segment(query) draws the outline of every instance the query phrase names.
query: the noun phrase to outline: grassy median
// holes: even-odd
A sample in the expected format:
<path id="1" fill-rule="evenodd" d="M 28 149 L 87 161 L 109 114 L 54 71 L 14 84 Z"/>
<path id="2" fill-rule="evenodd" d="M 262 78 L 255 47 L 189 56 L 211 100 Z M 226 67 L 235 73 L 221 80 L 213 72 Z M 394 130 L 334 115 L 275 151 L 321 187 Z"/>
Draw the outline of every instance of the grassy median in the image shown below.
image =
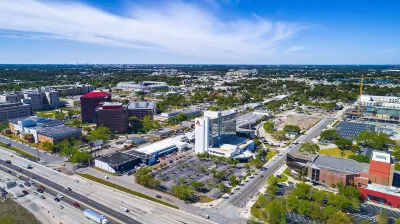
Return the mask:
<path id="1" fill-rule="evenodd" d="M 36 220 L 35 216 L 29 212 L 29 211 L 19 204 L 10 199 L 8 199 L 0 203 L 0 223 L 3 224 L 39 224 L 40 222 Z"/>
<path id="2" fill-rule="evenodd" d="M 33 155 L 22 150 L 12 146 L 11 147 L 7 147 L 6 143 L 0 142 L 0 146 L 8 149 L 14 151 L 19 154 L 26 158 L 27 158 L 33 161 L 37 161 L 37 157 Z"/>
<path id="3" fill-rule="evenodd" d="M 119 190 L 136 196 L 141 197 L 146 199 L 172 208 L 178 209 L 180 208 L 176 206 L 160 200 L 149 196 L 145 194 L 138 192 L 132 190 L 121 186 L 102 179 L 100 178 L 98 178 L 89 174 L 75 173 L 78 175 L 82 177 L 96 182 L 113 188 Z"/>

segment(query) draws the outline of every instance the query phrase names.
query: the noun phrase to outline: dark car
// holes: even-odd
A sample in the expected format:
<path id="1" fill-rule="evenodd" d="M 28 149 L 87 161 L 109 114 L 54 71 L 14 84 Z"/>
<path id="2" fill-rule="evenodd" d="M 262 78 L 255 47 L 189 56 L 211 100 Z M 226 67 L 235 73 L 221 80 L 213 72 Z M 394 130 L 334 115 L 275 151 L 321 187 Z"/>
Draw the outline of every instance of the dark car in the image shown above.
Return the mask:
<path id="1" fill-rule="evenodd" d="M 27 194 L 29 193 L 25 190 L 22 190 L 22 193 L 26 195 Z"/>
<path id="2" fill-rule="evenodd" d="M 11 164 L 11 161 L 10 160 L 6 160 L 6 163 Z"/>
<path id="3" fill-rule="evenodd" d="M 39 188 L 38 187 L 37 192 L 42 193 L 43 193 L 45 192 L 41 189 Z"/>
<path id="4" fill-rule="evenodd" d="M 21 184 L 17 185 L 22 188 L 25 186 Z"/>
<path id="5" fill-rule="evenodd" d="M 162 197 L 160 195 L 156 195 L 156 199 L 157 198 L 161 199 Z"/>
<path id="6" fill-rule="evenodd" d="M 75 207 L 80 207 L 80 204 L 78 202 L 74 202 L 73 205 Z"/>
<path id="7" fill-rule="evenodd" d="M 53 199 L 55 200 L 53 201 L 60 202 L 60 198 L 59 200 L 57 197 Z"/>
<path id="8" fill-rule="evenodd" d="M 31 187 L 31 184 L 27 182 L 25 182 L 24 185 L 29 187 L 30 185 Z"/>

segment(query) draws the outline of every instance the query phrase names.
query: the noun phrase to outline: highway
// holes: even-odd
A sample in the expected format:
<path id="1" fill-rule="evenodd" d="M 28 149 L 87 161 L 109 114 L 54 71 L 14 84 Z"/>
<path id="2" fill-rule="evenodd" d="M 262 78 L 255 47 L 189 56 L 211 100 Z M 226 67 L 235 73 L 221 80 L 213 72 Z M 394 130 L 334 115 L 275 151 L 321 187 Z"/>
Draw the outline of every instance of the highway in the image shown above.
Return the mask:
<path id="1" fill-rule="evenodd" d="M 39 152 L 34 148 L 28 146 L 22 143 L 18 142 L 13 139 L 7 138 L 1 135 L 0 136 L 0 142 L 2 142 L 6 144 L 11 143 L 11 146 L 13 146 L 31 154 L 37 157 L 38 153 L 41 160 L 41 161 L 45 161 L 50 164 L 63 164 L 64 162 L 63 158 L 51 155 L 44 153 L 39 150 Z"/>
<path id="2" fill-rule="evenodd" d="M 34 173 L 15 165 L 9 164 L 2 160 L 0 160 L 0 167 L 4 169 L 7 173 L 9 169 L 12 175 L 17 175 L 15 174 L 20 173 L 37 183 L 36 185 L 40 184 L 46 187 L 46 191 L 50 191 L 54 194 L 56 192 L 73 199 L 79 203 L 79 204 L 86 205 L 98 211 L 103 214 L 110 216 L 111 217 L 119 221 L 114 223 L 122 223 L 120 222 L 127 223 L 137 224 L 141 223 L 133 219 L 119 213 L 97 202 L 87 198 L 73 191 L 68 191 L 62 186 L 58 184 L 48 180 L 39 175 L 34 174 Z M 74 203 L 71 199 L 70 203 Z M 21 169 L 21 171 L 17 170 Z"/>
<path id="3" fill-rule="evenodd" d="M 234 194 L 228 201 L 233 205 L 237 207 L 241 207 L 250 199 L 256 194 L 258 193 L 259 189 L 264 184 L 268 177 L 279 169 L 284 164 L 286 159 L 286 155 L 291 152 L 298 151 L 301 143 L 308 142 L 319 135 L 320 132 L 327 127 L 327 125 L 331 123 L 334 119 L 329 117 L 323 119 L 319 122 L 313 127 L 304 135 L 300 136 L 297 140 L 299 144 L 295 145 L 296 144 L 291 144 L 286 150 L 275 157 L 275 159 L 271 160 L 263 166 L 263 168 L 260 172 L 258 176 L 254 179 L 242 189 Z M 263 177 L 260 176 L 263 175 Z"/>
<path id="4" fill-rule="evenodd" d="M 31 186 L 24 186 L 24 188 L 20 188 L 19 186 L 6 190 L 9 192 L 10 196 L 20 194 L 22 190 L 26 190 L 28 193 L 21 197 L 14 198 L 14 200 L 21 204 L 23 206 L 30 212 L 42 223 L 49 223 L 78 224 L 76 223 L 88 224 L 93 223 L 84 216 L 83 211 L 86 207 L 82 205 L 79 209 L 71 204 L 75 201 L 67 197 L 63 197 L 59 202 L 53 201 L 57 194 L 58 193 L 50 189 L 45 189 L 43 193 L 33 194 L 40 185 L 38 184 L 34 184 Z M 6 177 L 13 181 L 17 181 L 17 185 L 28 181 L 29 179 L 24 177 L 18 178 L 15 172 L 9 173 L 8 174 L 7 169 L 0 166 L 0 187 L 6 188 Z M 45 196 L 45 199 L 40 198 L 40 194 L 41 195 Z M 62 209 L 58 206 L 63 205 Z M 111 222 L 114 223 L 119 223 L 117 222 Z"/>
<path id="5" fill-rule="evenodd" d="M 207 224 L 212 222 L 198 215 L 200 212 L 193 215 L 186 212 L 168 207 L 122 192 L 113 189 L 97 183 L 83 179 L 78 176 L 69 176 L 46 167 L 39 164 L 33 164 L 31 163 L 34 168 L 28 171 L 44 179 L 56 182 L 59 187 L 60 185 L 62 194 L 67 193 L 64 189 L 65 185 L 72 188 L 72 192 L 81 196 L 81 201 L 89 200 L 93 201 L 105 207 L 115 215 L 109 215 L 118 219 L 120 216 L 127 217 L 133 221 L 123 221 L 126 223 L 153 223 L 157 224 L 166 223 L 202 223 Z M 0 158 L 6 158 L 12 161 L 13 164 L 22 165 L 26 160 L 18 156 L 10 157 L 10 153 L 0 149 Z M 129 209 L 129 212 L 122 212 L 121 207 L 125 207 Z M 29 172 L 23 169 L 23 173 Z M 79 179 L 79 183 L 74 182 Z M 102 211 L 105 215 L 109 214 Z"/>

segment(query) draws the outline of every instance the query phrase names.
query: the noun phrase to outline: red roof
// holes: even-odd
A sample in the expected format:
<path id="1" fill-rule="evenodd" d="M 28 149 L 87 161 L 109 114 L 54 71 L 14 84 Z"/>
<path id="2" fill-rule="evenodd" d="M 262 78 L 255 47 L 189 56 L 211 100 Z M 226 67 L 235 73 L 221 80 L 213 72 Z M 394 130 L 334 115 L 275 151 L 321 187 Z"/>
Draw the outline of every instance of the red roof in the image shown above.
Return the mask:
<path id="1" fill-rule="evenodd" d="M 111 94 L 101 91 L 95 91 L 97 90 L 93 91 L 89 93 L 83 95 L 82 97 L 89 98 L 100 98 L 107 97 L 111 96 Z"/>

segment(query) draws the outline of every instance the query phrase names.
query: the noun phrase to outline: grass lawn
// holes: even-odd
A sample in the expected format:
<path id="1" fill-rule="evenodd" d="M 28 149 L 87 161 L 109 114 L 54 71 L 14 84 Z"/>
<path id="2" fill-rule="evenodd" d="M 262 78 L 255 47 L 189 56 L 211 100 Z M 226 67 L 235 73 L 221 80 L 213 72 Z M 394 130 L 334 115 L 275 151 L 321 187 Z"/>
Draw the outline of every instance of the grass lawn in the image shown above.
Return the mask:
<path id="1" fill-rule="evenodd" d="M 321 149 L 319 152 L 319 154 L 321 154 L 333 156 L 338 157 L 342 157 L 340 153 L 341 153 L 341 150 L 338 148 L 329 148 L 325 149 Z M 343 158 L 348 158 L 349 156 L 355 154 L 352 151 L 348 150 L 344 150 L 345 154 Z"/>
<path id="2" fill-rule="evenodd" d="M 203 196 L 199 196 L 201 204 L 202 203 L 208 203 L 213 201 L 215 200 L 209 197 L 205 196 L 201 195 Z"/>
<path id="3" fill-rule="evenodd" d="M 82 177 L 96 182 L 116 189 L 130 194 L 133 195 L 144 198 L 148 200 L 168 206 L 172 208 L 179 209 L 177 206 L 171 204 L 158 199 L 152 197 L 142 193 L 134 191 L 130 189 L 124 187 L 96 177 L 89 174 L 77 173 L 76 174 Z"/>
<path id="4" fill-rule="evenodd" d="M 275 151 L 270 151 L 268 152 L 266 158 L 267 156 L 267 160 L 269 160 L 278 153 Z"/>
<path id="5" fill-rule="evenodd" d="M 278 178 L 278 183 L 282 183 L 288 181 L 288 177 L 284 174 L 279 175 L 282 177 Z"/>
<path id="6" fill-rule="evenodd" d="M 0 223 L 3 224 L 39 224 L 40 222 L 36 220 L 36 218 L 27 210 L 22 206 L 17 203 L 11 199 L 8 199 L 3 202 L 0 202 Z"/>

